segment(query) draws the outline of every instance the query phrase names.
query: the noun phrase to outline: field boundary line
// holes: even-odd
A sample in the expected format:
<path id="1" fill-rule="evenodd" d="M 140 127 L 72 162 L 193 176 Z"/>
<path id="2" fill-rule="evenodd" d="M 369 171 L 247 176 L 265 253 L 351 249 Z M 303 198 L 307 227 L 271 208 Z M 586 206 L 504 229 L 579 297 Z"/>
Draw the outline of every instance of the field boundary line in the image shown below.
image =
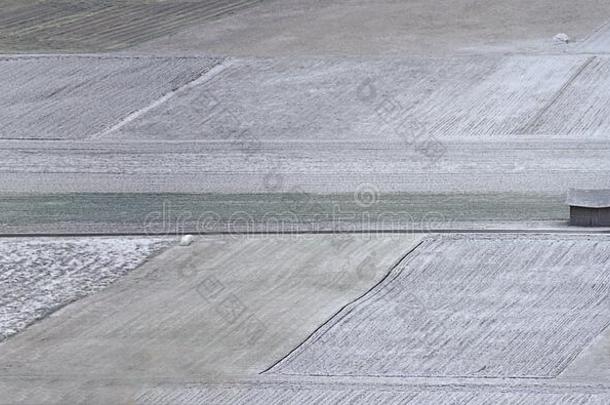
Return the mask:
<path id="1" fill-rule="evenodd" d="M 177 88 L 170 91 L 146 106 L 139 109 L 129 114 L 111 127 L 109 128 L 94 134 L 87 138 L 87 140 L 97 140 L 115 132 L 152 110 L 157 108 L 167 102 L 175 96 L 180 93 L 203 84 L 207 82 L 230 66 L 234 63 L 234 59 L 226 59 L 221 62 L 202 74 L 198 77 Z"/>
<path id="2" fill-rule="evenodd" d="M 599 38 L 609 34 L 610 24 L 610 20 L 608 20 L 600 25 L 600 26 L 592 31 L 581 41 L 579 41 L 578 48 L 582 49 L 583 48 L 585 49 Z"/>
<path id="3" fill-rule="evenodd" d="M 351 300 L 340 308 L 331 316 L 320 325 L 303 340 L 285 355 L 264 370 L 258 373 L 260 375 L 270 373 L 277 366 L 291 358 L 296 352 L 302 348 L 311 340 L 317 337 L 318 339 L 338 322 L 354 310 L 361 302 L 371 297 L 368 295 L 375 295 L 384 286 L 388 284 L 400 274 L 399 267 L 410 255 L 427 241 L 426 237 L 422 239 L 412 246 L 395 261 L 383 277 L 371 287 L 357 297 Z M 282 375 L 282 372 L 276 374 Z"/>
<path id="4" fill-rule="evenodd" d="M 538 124 L 541 119 L 552 106 L 566 93 L 567 89 L 571 86 L 587 67 L 589 67 L 596 58 L 596 56 L 590 56 L 580 66 L 557 91 L 547 103 L 538 111 L 534 117 L 525 124 L 522 128 L 517 131 L 517 133 L 522 134 L 531 132 Z"/>

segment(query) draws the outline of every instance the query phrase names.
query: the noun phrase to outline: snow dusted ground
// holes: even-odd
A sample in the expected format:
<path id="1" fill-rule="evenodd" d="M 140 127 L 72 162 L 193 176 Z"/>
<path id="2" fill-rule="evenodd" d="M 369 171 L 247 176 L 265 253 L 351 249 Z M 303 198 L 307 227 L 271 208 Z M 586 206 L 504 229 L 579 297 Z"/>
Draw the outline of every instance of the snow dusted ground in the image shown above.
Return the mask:
<path id="1" fill-rule="evenodd" d="M 540 388 L 526 385 L 516 386 L 499 385 L 491 386 L 456 384 L 435 385 L 417 384 L 391 385 L 377 384 L 365 385 L 361 383 L 357 384 L 333 383 L 318 380 L 314 383 L 297 383 L 293 382 L 265 383 L 259 381 L 245 384 L 189 386 L 185 387 L 162 387 L 143 393 L 136 402 L 142 404 L 255 404 L 281 403 L 300 404 L 323 403 L 341 404 L 370 403 L 396 404 L 400 403 L 425 404 L 487 404 L 494 403 L 517 404 L 539 404 L 543 403 L 562 404 L 607 404 L 610 399 L 610 393 L 605 389 L 595 389 L 571 385 Z"/>
<path id="2" fill-rule="evenodd" d="M 7 79 L 0 82 L 0 120 L 3 124 L 0 130 L 0 139 L 19 139 L 23 141 L 34 139 L 83 139 L 101 133 L 117 124 L 131 113 L 146 106 L 175 89 L 179 88 L 196 79 L 220 61 L 215 58 L 100 57 L 88 55 L 31 56 L 4 56 L 0 58 L 0 74 Z"/>
<path id="3" fill-rule="evenodd" d="M 75 239 L 22 238 L 0 240 L 0 341 L 20 331 L 63 306 L 80 298 L 100 290 L 137 267 L 151 255 L 158 252 L 169 243 L 167 240 L 134 238 L 83 238 Z"/>
<path id="4" fill-rule="evenodd" d="M 49 193 L 78 192 L 289 193 L 299 189 L 311 193 L 353 192 L 363 185 L 370 184 L 382 192 L 430 193 L 543 193 L 557 197 L 570 188 L 610 188 L 609 142 L 610 124 L 610 59 L 607 55 L 573 54 L 547 55 L 476 55 L 451 57 L 339 58 L 171 58 L 111 56 L 13 57 L 0 60 L 0 72 L 10 78 L 0 89 L 0 121 L 6 123 L 0 131 L 0 193 Z"/>
<path id="5" fill-rule="evenodd" d="M 8 52 L 31 51 L 67 51 L 76 50 L 99 51 L 123 48 L 172 33 L 192 24 L 213 20 L 256 4 L 259 0 L 162 1 L 43 1 L 4 0 L 2 4 L 3 8 L 1 18 L 3 25 L 2 34 L 0 38 L 0 49 Z"/>
<path id="6" fill-rule="evenodd" d="M 592 340 L 606 329 L 610 320 L 609 291 L 610 241 L 607 237 L 575 236 L 454 235 L 425 241 L 381 284 L 359 300 L 344 309 L 275 367 L 272 371 L 284 375 L 419 377 L 551 378 L 558 376 Z"/>
<path id="7" fill-rule="evenodd" d="M 560 31 L 566 32 L 575 43 L 582 41 L 605 20 L 610 12 L 610 3 L 597 0 L 570 1 L 566 0 L 510 1 L 439 0 L 434 2 L 423 0 L 398 1 L 394 0 L 363 1 L 359 0 L 326 1 L 314 0 L 265 0 L 250 8 L 214 21 L 193 24 L 174 35 L 153 40 L 135 47 L 135 51 L 168 54 L 198 54 L 205 52 L 230 55 L 283 56 L 323 55 L 334 56 L 362 55 L 375 56 L 415 54 L 436 55 L 470 52 L 558 52 L 564 50 L 567 44 L 558 44 L 551 38 Z M 600 42 L 594 49 L 604 50 L 604 42 Z"/>

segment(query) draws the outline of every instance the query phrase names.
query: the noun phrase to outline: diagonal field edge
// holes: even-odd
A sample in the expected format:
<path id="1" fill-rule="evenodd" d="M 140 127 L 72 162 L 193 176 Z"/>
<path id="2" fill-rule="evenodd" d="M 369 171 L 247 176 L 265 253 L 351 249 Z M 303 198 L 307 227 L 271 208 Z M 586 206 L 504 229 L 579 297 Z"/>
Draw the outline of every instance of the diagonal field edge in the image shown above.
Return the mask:
<path id="1" fill-rule="evenodd" d="M 313 346 L 330 330 L 337 324 L 343 322 L 347 315 L 355 313 L 351 307 L 355 303 L 351 303 L 337 314 L 332 325 L 324 329 L 321 327 L 308 338 L 309 340 L 303 343 L 272 367 L 279 366 L 280 370 L 276 372 L 282 375 L 291 375 L 324 376 L 346 375 L 374 377 L 438 377 L 439 375 L 434 373 L 400 374 L 393 373 L 389 370 L 381 373 L 369 372 L 364 375 L 360 374 L 349 374 L 322 373 L 311 370 L 304 374 L 297 369 L 290 373 L 291 363 L 299 358 L 299 353 L 308 350 L 316 350 Z M 456 374 L 451 372 L 443 374 L 442 377 L 451 377 L 488 379 L 499 378 L 516 379 L 523 378 L 544 380 L 545 379 L 551 379 L 561 374 L 585 349 L 591 345 L 593 339 L 601 333 L 608 329 L 610 322 L 600 319 L 596 316 L 600 322 L 596 322 L 595 330 L 580 330 L 583 336 L 570 350 L 566 349 L 565 354 L 556 359 L 555 369 L 552 374 L 533 374 L 524 370 L 518 375 L 497 375 L 493 374 L 481 375 Z M 385 284 L 392 283 L 396 278 L 404 276 L 408 278 L 409 274 L 405 275 L 403 271 L 397 272 L 393 271 L 367 293 L 368 295 L 364 300 L 360 300 L 357 304 L 368 301 L 377 295 L 376 288 L 381 288 Z M 548 240 L 543 235 L 535 240 Z M 589 240 L 589 238 L 576 238 L 576 240 Z M 596 304 L 596 306 L 603 305 L 602 300 Z M 575 325 L 576 328 L 583 329 L 582 325 Z M 371 313 L 365 313 L 366 317 L 371 316 Z M 282 370 L 283 367 L 288 367 L 288 370 Z M 604 316 L 603 312 L 598 316 Z M 327 321 L 324 326 L 329 325 Z M 424 271 L 420 270 L 420 275 Z M 492 356 L 491 360 L 496 359 Z M 416 257 L 419 255 L 415 255 L 411 257 Z M 425 242 L 421 241 L 420 245 Z M 393 273 L 393 277 L 389 277 Z M 596 280 L 589 280 L 592 282 Z"/>
<path id="2" fill-rule="evenodd" d="M 225 59 L 208 70 L 204 72 L 194 80 L 190 81 L 176 89 L 170 91 L 148 105 L 133 112 L 121 119 L 118 123 L 107 129 L 92 135 L 87 140 L 92 140 L 102 138 L 119 130 L 123 127 L 136 120 L 140 117 L 164 104 L 178 94 L 203 84 L 209 81 L 216 75 L 224 70 L 234 62 L 230 59 Z"/>
<path id="3" fill-rule="evenodd" d="M 262 374 L 266 373 L 284 361 L 288 362 L 293 353 L 303 349 L 304 345 L 316 336 L 316 334 L 321 333 L 314 341 L 317 341 L 326 331 L 322 332 L 322 328 L 327 330 L 333 325 L 328 325 L 332 322 L 337 321 L 342 319 L 356 309 L 360 303 L 368 300 L 376 294 L 386 284 L 390 283 L 401 273 L 404 268 L 401 264 L 418 248 L 431 239 L 423 239 L 410 249 L 391 266 L 389 271 L 385 274 L 383 278 L 366 291 L 356 298 L 344 305 L 317 328 L 300 343 L 283 357 L 264 370 L 258 373 Z"/>

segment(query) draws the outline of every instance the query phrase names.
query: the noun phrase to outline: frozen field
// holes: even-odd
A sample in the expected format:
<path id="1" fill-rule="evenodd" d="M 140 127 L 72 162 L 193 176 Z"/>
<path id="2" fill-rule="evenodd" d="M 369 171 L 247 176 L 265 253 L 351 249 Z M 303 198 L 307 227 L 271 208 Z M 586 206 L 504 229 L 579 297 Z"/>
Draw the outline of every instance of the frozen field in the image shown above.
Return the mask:
<path id="1" fill-rule="evenodd" d="M 564 196 L 569 187 L 610 189 L 610 1 L 524 0 L 507 1 L 444 0 L 4 0 L 0 12 L 0 158 L 0 262 L 0 404 L 235 404 L 299 403 L 610 404 L 610 239 L 608 227 L 592 230 L 568 226 Z M 163 234 L 199 233 L 192 244 L 182 247 Z M 569 35 L 567 44 L 552 38 L 560 31 Z M 133 236 L 93 237 L 114 232 Z M 40 235 L 73 234 L 46 239 Z"/>
<path id="2" fill-rule="evenodd" d="M 0 130 L 0 139 L 16 139 L 20 140 L 39 139 L 85 139 L 111 127 L 134 111 L 147 106 L 168 93 L 196 79 L 213 67 L 219 60 L 212 58 L 101 57 L 91 56 L 49 56 L 43 57 L 9 56 L 0 59 L 0 75 L 4 78 L 0 83 L 0 120 L 3 124 Z"/>
<path id="3" fill-rule="evenodd" d="M 562 405 L 578 404 L 587 405 L 601 405 L 610 402 L 610 391 L 606 389 L 596 389 L 567 386 L 556 388 L 532 388 L 525 386 L 507 388 L 511 391 L 506 393 L 507 387 L 474 387 L 466 385 L 441 386 L 411 385 L 378 385 L 326 384 L 319 382 L 313 384 L 301 383 L 278 383 L 272 384 L 261 382 L 246 384 L 191 386 L 184 388 L 162 388 L 143 393 L 138 399 L 138 404 L 268 404 L 272 403 L 309 404 L 313 403 L 342 404 L 367 403 L 386 404 L 461 404 L 478 405 L 489 404 L 536 405 L 544 403 Z"/>
<path id="4" fill-rule="evenodd" d="M 421 377 L 514 377 L 546 378 L 555 377 L 598 335 L 610 324 L 610 240 L 605 238 L 460 236 L 425 241 L 382 283 L 359 300 L 347 307 L 320 328 L 302 345 L 269 372 L 283 374 L 329 376 L 335 375 Z"/>
<path id="5" fill-rule="evenodd" d="M 97 144 L 73 142 L 34 143 L 0 142 L 0 150 L 5 158 L 0 164 L 0 173 L 7 174 L 0 179 L 0 191 L 21 193 L 36 190 L 41 193 L 66 192 L 279 193 L 303 192 L 331 194 L 336 192 L 352 193 L 367 182 L 381 192 L 440 193 L 539 193 L 561 196 L 571 187 L 596 188 L 610 188 L 610 163 L 607 158 L 610 146 L 606 141 L 550 140 L 531 138 L 490 142 L 446 142 L 443 157 L 433 165 L 425 156 L 399 142 L 268 142 L 255 144 L 256 152 L 244 152 L 244 145 L 227 142 L 151 143 L 114 142 Z"/>
<path id="6" fill-rule="evenodd" d="M 64 56 L 38 57 L 10 57 L 0 60 L 0 72 L 9 79 L 1 84 L 2 120 L 10 124 L 2 129 L 3 139 L 74 139 L 102 141 L 224 141 L 234 144 L 261 141 L 288 142 L 403 141 L 422 132 L 443 142 L 462 140 L 490 141 L 497 138 L 517 140 L 529 135 L 551 139 L 605 140 L 610 124 L 607 97 L 610 61 L 604 56 L 576 55 L 516 56 L 477 56 L 442 58 L 409 57 L 398 59 L 246 59 Z M 216 66 L 208 76 L 201 76 Z"/>
<path id="7" fill-rule="evenodd" d="M 154 257 L 107 288 L 80 300 L 0 344 L 0 404 L 14 403 L 16 398 L 25 403 L 124 403 L 135 400 L 138 392 L 159 381 L 229 381 L 238 376 L 253 376 L 289 351 L 348 300 L 356 298 L 382 277 L 419 238 L 408 235 L 363 236 L 355 235 L 303 235 L 299 236 L 267 236 L 203 237 L 189 247 L 175 246 Z"/>
<path id="8" fill-rule="evenodd" d="M 331 401 L 335 403 L 388 402 L 437 403 L 600 404 L 608 403 L 610 367 L 607 350 L 610 334 L 604 327 L 610 319 L 608 300 L 609 238 L 604 236 L 516 235 L 348 235 L 238 236 L 205 236 L 187 247 L 175 246 L 147 261 L 111 285 L 68 306 L 0 344 L 0 403 L 94 403 L 209 404 Z"/>
<path id="9" fill-rule="evenodd" d="M 485 55 L 444 58 L 416 57 L 374 59 L 288 58 L 266 59 L 79 57 L 6 58 L 0 65 L 12 77 L 0 99 L 4 125 L 1 139 L 0 188 L 1 192 L 171 192 L 204 193 L 292 193 L 295 189 L 313 193 L 352 192 L 365 183 L 385 193 L 540 193 L 557 198 L 571 187 L 610 188 L 607 134 L 610 128 L 607 94 L 608 57 L 579 54 L 559 55 Z"/>
<path id="10" fill-rule="evenodd" d="M 0 341 L 22 330 L 37 320 L 41 319 L 60 308 L 109 285 L 125 274 L 134 269 L 150 256 L 158 252 L 170 242 L 159 239 L 115 238 L 84 239 L 0 239 Z"/>
<path id="11" fill-rule="evenodd" d="M 582 45 L 580 49 L 586 52 L 597 53 L 608 53 L 610 50 L 610 23 L 606 22 L 590 35 L 587 39 Z"/>
<path id="12" fill-rule="evenodd" d="M 418 128 L 441 141 L 460 139 L 488 140 L 505 135 L 515 139 L 532 133 L 549 136 L 605 139 L 610 126 L 607 95 L 610 82 L 608 57 L 584 55 L 538 56 L 479 56 L 440 58 L 408 57 L 397 59 L 321 59 L 317 58 L 249 59 L 225 60 L 224 69 L 204 83 L 181 92 L 167 102 L 105 136 L 107 140 L 228 140 L 236 143 L 254 140 L 293 141 L 313 141 L 364 140 L 378 142 L 415 136 Z"/>
<path id="13" fill-rule="evenodd" d="M 205 0 L 199 1 L 167 0 L 155 1 L 151 0 L 97 1 L 57 0 L 7 0 L 0 15 L 0 23 L 2 30 L 0 37 L 0 52 L 64 51 L 102 51 L 125 48 L 142 42 L 178 31 L 193 23 L 211 20 L 255 4 L 259 0 Z"/>
<path id="14" fill-rule="evenodd" d="M 35 190 L 40 193 L 68 192 L 211 193 L 352 193 L 365 183 L 381 192 L 438 193 L 539 193 L 562 197 L 569 187 L 610 188 L 610 162 L 607 158 L 610 146 L 606 141 L 550 140 L 531 138 L 490 142 L 447 142 L 444 156 L 432 166 L 428 158 L 399 142 L 274 142 L 256 143 L 256 153 L 244 152 L 244 144 L 217 141 L 213 142 L 164 143 L 146 142 L 137 143 L 114 141 L 110 143 L 60 142 L 0 142 L 0 151 L 4 158 L 0 163 L 0 191 L 21 193 Z"/>
<path id="15" fill-rule="evenodd" d="M 419 54 L 424 55 L 442 55 L 460 53 L 503 52 L 562 52 L 565 48 L 553 42 L 552 37 L 559 32 L 567 32 L 576 43 L 584 41 L 609 18 L 610 4 L 597 0 L 584 0 L 577 3 L 567 0 L 514 0 L 509 2 L 461 0 L 414 0 L 406 1 L 384 0 L 339 0 L 329 1 L 307 0 L 265 0 L 255 7 L 217 21 L 193 25 L 172 36 L 155 40 L 136 47 L 137 51 L 183 54 L 194 54 L 205 52 L 234 55 L 281 56 L 324 55 L 334 56 L 389 55 Z"/>
<path id="16" fill-rule="evenodd" d="M 581 0 L 576 7 L 568 0 L 514 1 L 509 3 L 462 0 L 440 0 L 431 8 L 426 0 L 403 2 L 388 0 L 375 1 L 351 0 L 321 2 L 316 0 L 160 0 L 87 1 L 67 0 L 5 0 L 0 18 L 0 52 L 104 51 L 128 48 L 149 53 L 199 54 L 204 53 L 275 56 L 280 55 L 370 55 L 443 54 L 460 52 L 503 51 L 547 52 L 564 50 L 549 39 L 559 31 L 567 32 L 578 42 L 584 41 L 606 20 L 610 7 L 602 1 Z"/>
<path id="17" fill-rule="evenodd" d="M 579 137 L 590 135 L 607 139 L 609 130 L 608 123 L 604 117 L 610 116 L 610 112 L 605 101 L 608 93 L 605 89 L 610 83 L 610 64 L 607 58 L 590 56 L 556 94 L 552 101 L 545 105 L 527 125 L 523 131 L 539 134 L 564 134 Z"/>

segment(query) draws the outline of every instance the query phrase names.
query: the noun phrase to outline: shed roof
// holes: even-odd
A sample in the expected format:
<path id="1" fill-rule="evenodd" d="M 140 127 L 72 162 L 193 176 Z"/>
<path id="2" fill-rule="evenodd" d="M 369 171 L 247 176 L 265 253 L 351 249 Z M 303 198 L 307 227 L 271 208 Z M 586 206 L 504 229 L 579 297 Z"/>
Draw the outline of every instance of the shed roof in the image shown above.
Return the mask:
<path id="1" fill-rule="evenodd" d="M 571 206 L 591 208 L 606 208 L 610 207 L 610 189 L 587 190 L 583 189 L 569 189 L 566 203 Z"/>

